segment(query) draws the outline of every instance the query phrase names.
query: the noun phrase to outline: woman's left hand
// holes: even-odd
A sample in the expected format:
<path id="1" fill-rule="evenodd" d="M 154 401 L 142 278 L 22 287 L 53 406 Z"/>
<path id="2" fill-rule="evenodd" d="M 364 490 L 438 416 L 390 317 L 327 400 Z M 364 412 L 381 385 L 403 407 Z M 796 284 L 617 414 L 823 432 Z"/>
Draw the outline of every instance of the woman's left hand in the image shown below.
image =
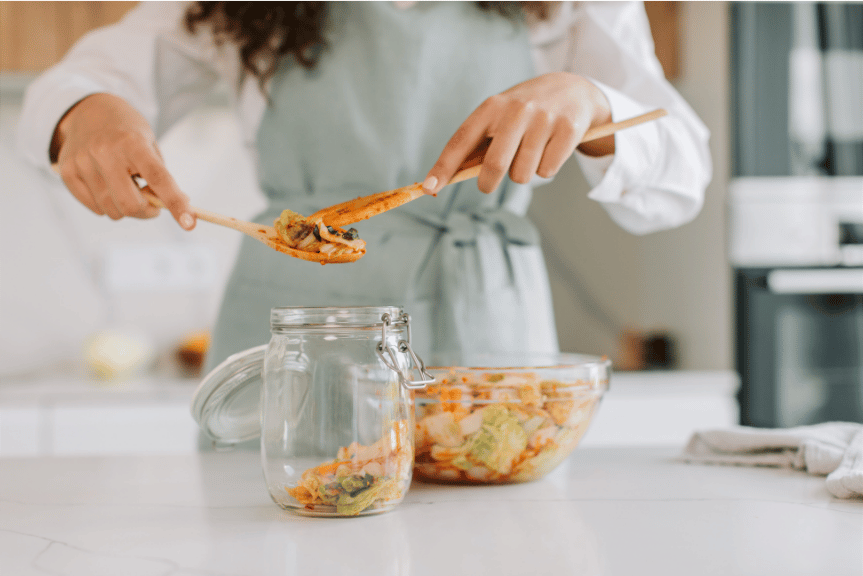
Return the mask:
<path id="1" fill-rule="evenodd" d="M 572 154 L 589 128 L 612 121 L 609 104 L 603 93 L 586 78 L 566 72 L 555 72 L 533 78 L 487 99 L 464 121 L 449 141 L 423 184 L 424 193 L 435 194 L 448 182 L 471 153 L 491 139 L 478 180 L 478 188 L 485 193 L 493 192 L 508 172 L 512 181 L 527 184 L 534 174 L 547 178 L 553 177 Z M 579 146 L 580 151 L 590 155 L 599 156 L 614 153 L 614 135 Z"/>

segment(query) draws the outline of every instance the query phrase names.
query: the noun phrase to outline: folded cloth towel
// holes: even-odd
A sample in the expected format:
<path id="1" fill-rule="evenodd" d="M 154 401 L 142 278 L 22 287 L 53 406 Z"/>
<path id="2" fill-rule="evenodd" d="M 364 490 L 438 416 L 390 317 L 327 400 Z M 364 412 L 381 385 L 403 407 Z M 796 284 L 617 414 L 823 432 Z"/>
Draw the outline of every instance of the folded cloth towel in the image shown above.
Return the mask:
<path id="1" fill-rule="evenodd" d="M 686 462 L 782 467 L 804 470 L 814 475 L 827 475 L 826 484 L 828 490 L 837 498 L 863 497 L 863 425 L 843 422 L 832 422 L 784 429 L 766 429 L 740 426 L 726 429 L 696 431 L 681 455 Z"/>

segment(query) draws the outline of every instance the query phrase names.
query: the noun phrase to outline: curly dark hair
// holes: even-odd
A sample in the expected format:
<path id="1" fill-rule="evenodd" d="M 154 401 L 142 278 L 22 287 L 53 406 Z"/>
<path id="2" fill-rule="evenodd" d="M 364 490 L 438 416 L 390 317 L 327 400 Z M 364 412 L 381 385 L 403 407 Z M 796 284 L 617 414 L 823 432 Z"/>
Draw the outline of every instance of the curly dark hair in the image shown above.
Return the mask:
<path id="1" fill-rule="evenodd" d="M 210 26 L 217 43 L 232 42 L 238 45 L 243 68 L 257 78 L 262 89 L 266 83 L 275 73 L 283 57 L 290 55 L 303 67 L 311 69 L 316 65 L 321 50 L 327 46 L 324 30 L 327 23 L 328 2 L 265 2 L 203 1 L 192 4 L 185 13 L 185 24 L 190 33 L 196 33 L 201 25 Z M 499 2 L 483 1 L 475 3 L 482 9 L 495 12 L 507 18 L 515 20 L 528 14 L 539 19 L 549 18 L 552 2 Z"/>

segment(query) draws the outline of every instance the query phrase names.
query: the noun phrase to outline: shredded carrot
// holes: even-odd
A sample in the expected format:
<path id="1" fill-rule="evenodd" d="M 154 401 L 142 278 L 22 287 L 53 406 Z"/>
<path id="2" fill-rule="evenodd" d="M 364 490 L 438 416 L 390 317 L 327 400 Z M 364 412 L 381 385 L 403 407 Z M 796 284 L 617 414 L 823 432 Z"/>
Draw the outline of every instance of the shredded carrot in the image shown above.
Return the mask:
<path id="1" fill-rule="evenodd" d="M 334 474 L 338 467 L 343 464 L 350 464 L 350 460 L 338 460 L 331 462 L 322 464 L 318 466 L 313 469 L 318 475 Z"/>
<path id="2" fill-rule="evenodd" d="M 303 486 L 299 486 L 290 489 L 286 488 L 287 493 L 304 504 L 308 504 L 314 501 L 314 496 L 308 489 Z"/>

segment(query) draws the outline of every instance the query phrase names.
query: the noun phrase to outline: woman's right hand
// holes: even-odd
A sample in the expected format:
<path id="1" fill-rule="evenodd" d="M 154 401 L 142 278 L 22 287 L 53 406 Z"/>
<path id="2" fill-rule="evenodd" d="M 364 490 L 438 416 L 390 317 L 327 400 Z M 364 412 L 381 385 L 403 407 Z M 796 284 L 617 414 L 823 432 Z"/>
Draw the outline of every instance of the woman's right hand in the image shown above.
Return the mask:
<path id="1" fill-rule="evenodd" d="M 145 118 L 123 99 L 113 95 L 101 93 L 88 96 L 71 108 L 58 124 L 51 145 L 51 158 L 56 160 L 61 177 L 68 188 L 79 201 L 98 215 L 106 215 L 115 221 L 124 217 L 149 218 L 156 216 L 160 212 L 146 200 L 131 176 L 140 175 L 181 226 L 188 231 L 194 228 L 196 221 L 187 196 L 180 190 L 165 166 L 157 146 L 155 136 Z"/>

